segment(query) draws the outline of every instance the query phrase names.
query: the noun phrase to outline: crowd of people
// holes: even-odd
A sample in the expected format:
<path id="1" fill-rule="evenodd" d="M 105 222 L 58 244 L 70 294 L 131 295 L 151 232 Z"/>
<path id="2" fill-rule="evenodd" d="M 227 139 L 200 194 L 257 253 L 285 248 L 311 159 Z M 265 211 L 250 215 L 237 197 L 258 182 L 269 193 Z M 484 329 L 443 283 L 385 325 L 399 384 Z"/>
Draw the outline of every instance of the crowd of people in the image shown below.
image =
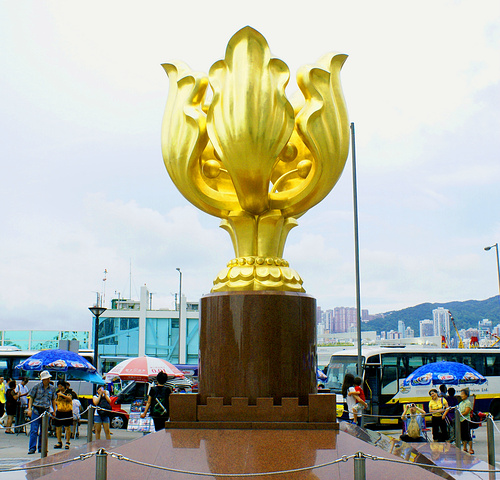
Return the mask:
<path id="1" fill-rule="evenodd" d="M 399 439 L 408 442 L 427 442 L 425 434 L 426 428 L 425 416 L 431 414 L 432 437 L 434 442 L 455 442 L 455 414 L 460 415 L 460 434 L 463 451 L 474 454 L 471 430 L 473 426 L 470 419 L 473 408 L 473 404 L 470 399 L 470 392 L 468 388 L 463 388 L 457 399 L 456 390 L 452 387 L 448 388 L 444 385 L 440 385 L 439 390 L 432 388 L 429 392 L 429 413 L 414 403 L 405 404 L 402 415 L 403 425 L 403 432 Z M 350 421 L 357 424 L 367 406 L 364 393 L 361 387 L 361 378 L 355 376 L 348 372 L 343 379 L 342 393 L 347 405 Z"/>
<path id="2" fill-rule="evenodd" d="M 13 434 L 18 432 L 30 422 L 28 455 L 41 451 L 41 437 L 40 433 L 43 413 L 47 412 L 51 415 L 52 423 L 57 440 L 54 448 L 59 449 L 63 448 L 62 433 L 64 428 L 65 440 L 64 448 L 69 449 L 72 437 L 76 434 L 81 411 L 81 404 L 76 393 L 70 387 L 69 381 L 59 380 L 56 387 L 51 380 L 52 376 L 47 370 L 40 373 L 40 382 L 36 383 L 32 388 L 28 389 L 28 378 L 22 378 L 18 384 L 13 378 L 6 381 L 0 376 L 0 418 L 6 415 L 5 428 L 5 434 Z"/>
<path id="3" fill-rule="evenodd" d="M 30 424 L 28 454 L 41 453 L 41 438 L 42 418 L 47 412 L 50 416 L 50 427 L 54 429 L 57 442 L 54 446 L 55 449 L 70 449 L 71 439 L 75 436 L 80 418 L 82 407 L 77 395 L 71 388 L 69 383 L 64 380 L 60 380 L 55 384 L 49 371 L 41 371 L 39 381 L 32 388 L 28 389 L 28 379 L 23 377 L 18 384 L 15 380 L 0 378 L 0 418 L 4 417 L 5 434 L 13 434 Z M 157 385 L 150 389 L 145 409 L 141 415 L 142 419 L 149 413 L 153 419 L 156 431 L 166 428 L 165 423 L 169 418 L 169 399 L 172 389 L 165 385 L 169 377 L 163 371 L 157 375 Z M 93 405 L 97 407 L 94 416 L 94 428 L 96 439 L 100 439 L 102 429 L 107 440 L 111 438 L 110 426 L 111 410 L 110 392 L 104 386 L 99 386 L 92 400 Z"/>

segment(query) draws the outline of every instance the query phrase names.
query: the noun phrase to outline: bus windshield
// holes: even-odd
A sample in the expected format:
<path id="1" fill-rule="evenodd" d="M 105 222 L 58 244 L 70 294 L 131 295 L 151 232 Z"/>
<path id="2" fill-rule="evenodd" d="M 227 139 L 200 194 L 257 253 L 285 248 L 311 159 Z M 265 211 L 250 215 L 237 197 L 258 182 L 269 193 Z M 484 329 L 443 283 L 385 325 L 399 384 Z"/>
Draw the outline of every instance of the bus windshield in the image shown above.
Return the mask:
<path id="1" fill-rule="evenodd" d="M 356 376 L 357 366 L 357 357 L 336 355 L 329 363 L 327 373 L 326 388 L 327 388 L 336 393 L 341 393 L 342 384 L 346 373 L 351 373 Z M 363 359 L 363 365 L 364 363 L 364 357 Z"/>

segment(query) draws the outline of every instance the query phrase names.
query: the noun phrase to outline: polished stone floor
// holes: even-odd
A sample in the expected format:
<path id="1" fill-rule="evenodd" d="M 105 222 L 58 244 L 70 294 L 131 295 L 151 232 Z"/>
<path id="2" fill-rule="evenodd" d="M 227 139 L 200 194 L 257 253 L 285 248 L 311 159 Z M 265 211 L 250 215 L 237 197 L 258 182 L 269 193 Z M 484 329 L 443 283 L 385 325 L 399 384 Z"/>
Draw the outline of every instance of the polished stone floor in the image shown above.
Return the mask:
<path id="1" fill-rule="evenodd" d="M 360 451 L 371 455 L 405 463 L 394 463 L 384 460 L 366 460 L 366 479 L 410 479 L 495 478 L 484 473 L 474 473 L 472 469 L 489 469 L 486 463 L 447 444 L 427 443 L 410 445 L 380 433 L 363 429 L 341 421 L 340 430 L 309 430 L 171 429 L 148 435 L 126 443 L 102 440 L 34 461 L 26 465 L 30 467 L 72 459 L 85 452 L 95 452 L 99 447 L 136 461 L 157 465 L 187 472 L 204 472 L 207 476 L 196 476 L 186 473 L 169 472 L 108 457 L 107 479 L 171 479 L 220 478 L 216 474 L 230 474 L 234 480 L 238 474 L 283 471 L 314 466 L 315 468 L 299 472 L 274 475 L 268 478 L 285 479 L 354 479 L 354 459 L 332 465 L 326 465 L 344 456 L 348 456 Z M 0 480 L 27 479 L 66 479 L 79 480 L 95 478 L 95 456 L 87 460 L 33 470 L 0 473 Z M 430 471 L 410 463 L 437 465 Z M 455 467 L 464 468 L 466 472 L 455 472 L 445 469 Z"/>

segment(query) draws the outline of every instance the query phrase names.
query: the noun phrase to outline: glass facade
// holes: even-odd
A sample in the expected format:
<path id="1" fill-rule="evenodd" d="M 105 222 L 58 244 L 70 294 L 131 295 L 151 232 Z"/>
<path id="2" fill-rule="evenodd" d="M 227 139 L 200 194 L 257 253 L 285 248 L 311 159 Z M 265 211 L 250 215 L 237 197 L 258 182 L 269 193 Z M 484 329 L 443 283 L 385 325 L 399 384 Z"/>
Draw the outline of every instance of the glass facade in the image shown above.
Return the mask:
<path id="1" fill-rule="evenodd" d="M 146 318 L 146 346 L 145 351 L 146 355 L 165 359 L 171 363 L 178 363 L 179 355 L 179 319 L 155 318 Z"/>
<path id="2" fill-rule="evenodd" d="M 89 342 L 90 334 L 88 331 L 61 331 L 39 330 L 6 330 L 0 332 L 0 346 L 13 346 L 23 350 L 38 350 L 59 348 L 58 340 L 78 340 L 80 343 L 79 349 L 86 349 L 90 348 Z"/>
<path id="3" fill-rule="evenodd" d="M 99 319 L 99 355 L 104 356 L 131 357 L 138 356 L 139 348 L 139 318 L 108 318 L 104 317 Z"/>
<path id="4" fill-rule="evenodd" d="M 128 357 L 134 357 L 139 355 L 139 318 L 101 317 L 99 321 L 99 338 L 98 349 L 101 360 L 102 370 L 106 372 L 122 360 Z M 147 317 L 145 324 L 145 355 L 164 359 L 174 364 L 179 364 L 179 318 L 163 318 Z M 186 318 L 186 364 L 198 364 L 199 338 L 199 323 L 198 318 Z"/>

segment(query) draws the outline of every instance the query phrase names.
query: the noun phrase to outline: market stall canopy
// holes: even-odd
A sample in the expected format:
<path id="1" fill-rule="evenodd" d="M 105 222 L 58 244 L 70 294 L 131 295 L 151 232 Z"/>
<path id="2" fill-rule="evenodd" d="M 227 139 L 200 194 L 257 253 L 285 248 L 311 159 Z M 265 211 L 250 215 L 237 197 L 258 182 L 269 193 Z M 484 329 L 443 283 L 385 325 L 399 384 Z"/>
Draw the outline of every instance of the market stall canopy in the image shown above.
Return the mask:
<path id="1" fill-rule="evenodd" d="M 172 364 L 165 360 L 153 357 L 143 356 L 141 357 L 135 357 L 122 361 L 110 370 L 106 375 L 106 380 L 110 381 L 117 377 L 123 380 L 133 380 L 146 382 L 157 376 L 160 371 L 162 371 L 170 377 L 183 378 L 184 376 L 180 370 Z"/>

